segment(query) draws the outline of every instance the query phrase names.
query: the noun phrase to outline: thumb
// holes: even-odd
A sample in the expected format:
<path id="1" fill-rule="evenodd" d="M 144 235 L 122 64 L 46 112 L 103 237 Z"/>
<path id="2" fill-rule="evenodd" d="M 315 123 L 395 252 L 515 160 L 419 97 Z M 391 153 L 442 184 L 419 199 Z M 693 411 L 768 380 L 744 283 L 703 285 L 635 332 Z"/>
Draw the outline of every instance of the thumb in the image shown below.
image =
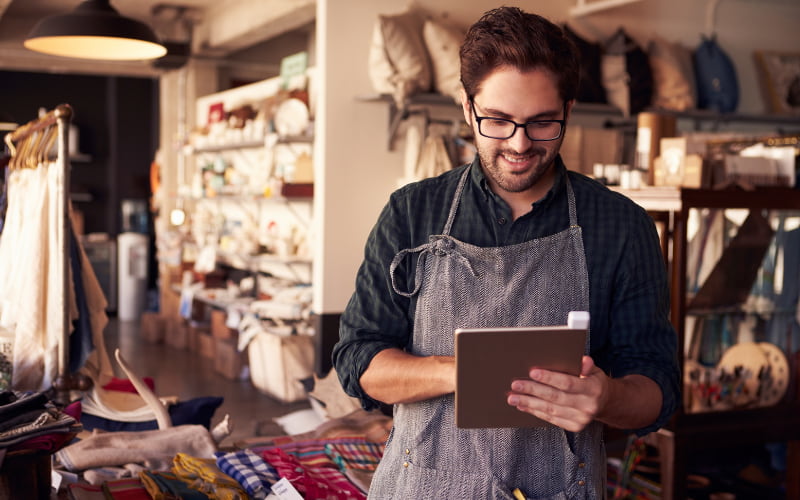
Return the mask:
<path id="1" fill-rule="evenodd" d="M 599 370 L 594 363 L 592 357 L 585 355 L 582 358 L 580 377 L 587 377 L 591 375 L 594 371 Z"/>

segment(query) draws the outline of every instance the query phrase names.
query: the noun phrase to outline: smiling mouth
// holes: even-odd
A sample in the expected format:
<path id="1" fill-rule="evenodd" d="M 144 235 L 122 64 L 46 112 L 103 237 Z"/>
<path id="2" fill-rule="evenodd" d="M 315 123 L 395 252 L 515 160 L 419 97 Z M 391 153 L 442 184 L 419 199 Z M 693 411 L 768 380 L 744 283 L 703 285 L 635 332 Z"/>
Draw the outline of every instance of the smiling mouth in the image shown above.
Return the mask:
<path id="1" fill-rule="evenodd" d="M 534 155 L 515 156 L 504 154 L 499 155 L 502 157 L 504 161 L 514 168 L 518 169 L 526 167 L 530 164 L 532 160 Z"/>

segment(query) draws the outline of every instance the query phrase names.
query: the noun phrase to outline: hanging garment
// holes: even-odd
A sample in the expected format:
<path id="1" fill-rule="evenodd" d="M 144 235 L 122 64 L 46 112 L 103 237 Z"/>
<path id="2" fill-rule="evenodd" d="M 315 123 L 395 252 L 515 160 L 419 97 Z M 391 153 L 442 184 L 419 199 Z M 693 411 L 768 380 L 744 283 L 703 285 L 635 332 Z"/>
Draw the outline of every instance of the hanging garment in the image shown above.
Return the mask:
<path id="1" fill-rule="evenodd" d="M 70 266 L 65 299 L 61 283 L 63 254 L 60 240 L 61 224 L 60 211 L 56 199 L 61 186 L 62 159 L 51 163 L 40 164 L 37 168 L 18 168 L 11 171 L 8 177 L 8 208 L 3 232 L 0 238 L 0 279 L 0 326 L 15 335 L 12 374 L 12 387 L 17 390 L 47 390 L 56 378 L 59 368 L 58 347 L 62 339 L 64 308 L 68 308 L 71 325 L 77 319 L 82 327 L 76 330 L 74 344 L 78 348 L 75 352 L 84 367 L 85 372 L 101 385 L 113 377 L 113 369 L 106 353 L 103 332 L 108 320 L 105 311 L 107 302 L 91 265 L 79 241 L 75 240 L 75 262 Z M 83 292 L 79 301 L 73 283 L 76 278 L 81 279 L 79 288 Z"/>
<path id="2" fill-rule="evenodd" d="M 415 180 L 421 180 L 427 178 L 435 177 L 453 168 L 453 166 L 442 134 L 428 131 L 429 133 L 425 140 L 419 156 L 415 173 Z"/>
<path id="3" fill-rule="evenodd" d="M 12 388 L 19 390 L 42 390 L 47 388 L 57 372 L 57 352 L 62 330 L 62 316 L 48 313 L 52 309 L 62 310 L 58 287 L 47 286 L 48 280 L 60 277 L 61 270 L 60 261 L 56 261 L 48 244 L 56 231 L 52 221 L 53 213 L 50 191 L 51 185 L 55 183 L 56 168 L 51 164 L 32 168 L 14 169 L 9 177 L 9 203 L 5 229 L 0 240 L 0 257 L 3 263 L 0 279 L 0 324 L 15 335 L 12 380 Z"/>
<path id="4" fill-rule="evenodd" d="M 427 244 L 399 252 L 391 263 L 390 272 L 395 292 L 405 296 L 418 295 L 412 344 L 408 352 L 418 356 L 453 355 L 455 328 L 564 324 L 571 310 L 589 310 L 589 283 L 581 229 L 578 225 L 574 195 L 568 179 L 569 227 L 560 233 L 514 245 L 499 247 L 477 247 L 458 240 L 449 235 L 456 214 L 460 196 L 470 171 L 466 168 L 457 188 L 442 235 L 431 235 Z M 370 498 L 487 498 L 513 500 L 512 490 L 519 488 L 527 497 L 541 499 L 604 498 L 605 455 L 602 443 L 602 424 L 594 422 L 578 434 L 555 427 L 487 429 L 459 429 L 454 426 L 454 394 L 449 394 L 420 402 L 395 405 L 394 424 L 384 455 L 371 483 Z M 414 291 L 397 290 L 394 272 L 406 256 L 413 253 L 419 253 Z"/>

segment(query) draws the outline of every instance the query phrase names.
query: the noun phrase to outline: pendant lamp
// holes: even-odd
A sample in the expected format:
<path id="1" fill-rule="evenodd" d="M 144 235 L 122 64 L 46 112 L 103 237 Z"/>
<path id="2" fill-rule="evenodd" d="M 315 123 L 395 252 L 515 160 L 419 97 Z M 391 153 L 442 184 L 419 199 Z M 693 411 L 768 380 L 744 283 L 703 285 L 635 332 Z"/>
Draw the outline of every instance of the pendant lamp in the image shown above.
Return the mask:
<path id="1" fill-rule="evenodd" d="M 111 6 L 109 0 L 85 0 L 68 14 L 50 16 L 38 22 L 24 42 L 24 46 L 31 50 L 48 54 L 66 57 L 103 60 L 141 60 L 154 59 L 165 55 L 167 51 L 153 31 L 145 24 L 133 19 L 121 16 L 118 11 Z"/>

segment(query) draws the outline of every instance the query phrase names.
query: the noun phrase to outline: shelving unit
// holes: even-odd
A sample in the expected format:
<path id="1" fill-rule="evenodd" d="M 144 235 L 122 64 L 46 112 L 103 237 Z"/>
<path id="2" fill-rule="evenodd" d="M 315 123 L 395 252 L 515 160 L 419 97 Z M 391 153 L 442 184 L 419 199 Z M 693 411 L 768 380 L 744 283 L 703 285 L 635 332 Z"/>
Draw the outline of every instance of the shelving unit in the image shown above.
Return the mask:
<path id="1" fill-rule="evenodd" d="M 689 129 L 698 131 L 704 129 L 716 130 L 722 125 L 745 125 L 776 128 L 783 133 L 800 133 L 800 122 L 797 115 L 785 114 L 723 113 L 708 110 L 694 110 L 680 111 L 648 109 L 650 111 L 675 117 L 679 121 L 691 124 Z M 429 113 L 435 108 L 455 110 L 460 114 L 460 109 L 451 97 L 436 93 L 421 93 L 408 98 L 404 106 L 400 109 L 393 98 L 388 95 L 376 94 L 360 96 L 358 100 L 366 102 L 379 102 L 389 105 L 388 142 L 387 146 L 389 150 L 393 149 L 395 138 L 401 123 L 414 114 Z M 621 111 L 613 105 L 577 102 L 573 110 L 573 115 L 584 121 L 590 120 L 595 122 L 600 119 L 599 126 L 607 125 L 636 127 L 636 118 L 625 117 Z"/>
<path id="2" fill-rule="evenodd" d="M 779 347 L 787 354 L 790 370 L 787 394 L 773 406 L 696 411 L 692 412 L 684 403 L 668 425 L 649 438 L 650 442 L 658 447 L 661 460 L 662 499 L 681 499 L 687 496 L 688 463 L 693 453 L 701 450 L 777 442 L 788 442 L 788 471 L 800 471 L 800 371 L 797 367 L 800 360 L 800 346 L 788 344 Z M 687 367 L 687 318 L 702 317 L 713 314 L 727 318 L 744 317 L 756 313 L 736 304 L 711 308 L 695 309 L 690 307 L 692 292 L 689 288 L 689 256 L 691 212 L 701 210 L 734 210 L 764 214 L 771 224 L 775 224 L 775 214 L 780 213 L 790 218 L 795 231 L 800 223 L 800 192 L 790 188 L 759 188 L 753 191 L 735 190 L 665 189 L 652 188 L 633 191 L 621 191 L 652 213 L 671 213 L 673 226 L 668 236 L 672 247 L 671 284 L 671 320 L 678 334 L 679 358 L 682 367 Z M 790 473 L 786 477 L 787 499 L 800 499 L 800 476 Z M 746 266 L 741 263 L 727 274 L 742 272 Z M 767 316 L 788 313 L 774 310 L 760 313 Z M 767 341 L 760 332 L 754 332 L 755 339 Z M 784 249 L 784 254 L 800 251 L 796 248 Z M 774 275 L 775 281 L 782 280 L 783 276 Z"/>

